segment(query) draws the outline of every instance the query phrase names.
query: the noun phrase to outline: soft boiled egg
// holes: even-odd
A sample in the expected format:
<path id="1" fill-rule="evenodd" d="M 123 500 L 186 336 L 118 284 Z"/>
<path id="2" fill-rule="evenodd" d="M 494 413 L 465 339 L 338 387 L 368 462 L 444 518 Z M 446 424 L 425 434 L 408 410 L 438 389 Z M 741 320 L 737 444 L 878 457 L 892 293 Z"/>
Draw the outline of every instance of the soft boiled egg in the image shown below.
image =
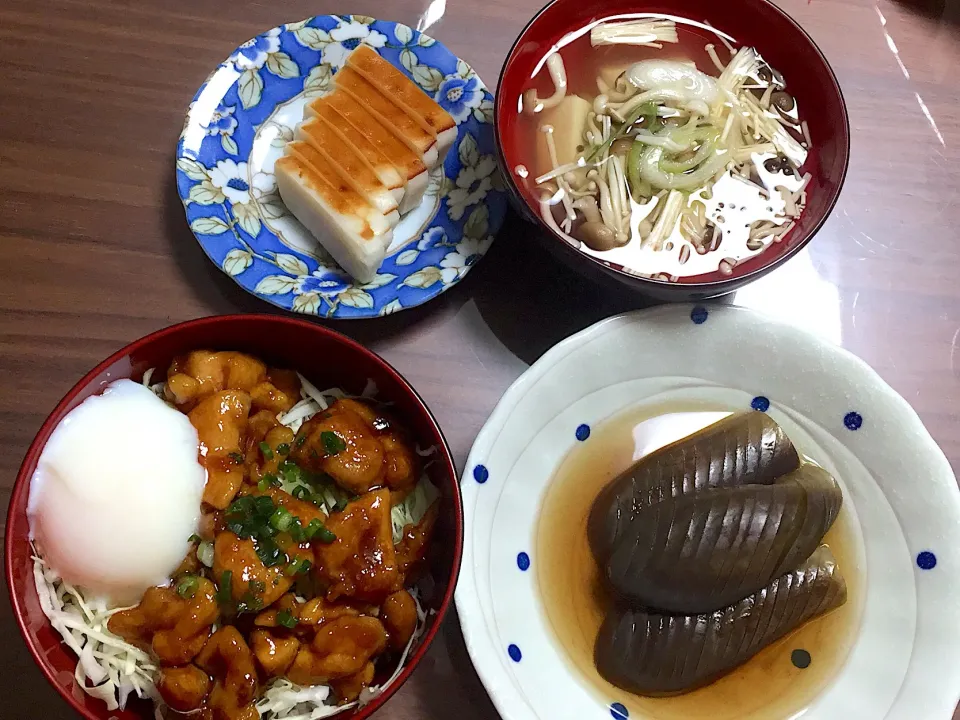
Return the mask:
<path id="1" fill-rule="evenodd" d="M 189 550 L 189 538 L 197 531 L 206 473 L 198 459 L 198 435 L 187 416 L 168 406 L 147 387 L 126 379 L 113 382 L 100 395 L 88 398 L 66 415 L 48 439 L 31 482 L 28 509 L 32 538 L 45 562 L 67 582 L 84 589 L 90 596 L 114 605 L 136 604 L 148 587 L 166 584 Z"/>

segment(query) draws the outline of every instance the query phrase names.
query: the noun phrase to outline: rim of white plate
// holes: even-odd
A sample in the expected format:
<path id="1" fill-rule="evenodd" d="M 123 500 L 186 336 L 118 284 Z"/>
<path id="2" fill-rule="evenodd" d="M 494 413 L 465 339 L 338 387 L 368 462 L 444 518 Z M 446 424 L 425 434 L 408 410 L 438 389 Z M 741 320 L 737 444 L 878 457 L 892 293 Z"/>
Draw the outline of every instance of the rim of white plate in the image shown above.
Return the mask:
<path id="1" fill-rule="evenodd" d="M 917 611 L 914 645 L 903 682 L 886 715 L 887 719 L 951 718 L 960 693 L 960 660 L 947 651 L 960 645 L 960 623 L 949 621 L 960 616 L 960 593 L 955 592 L 960 553 L 960 491 L 949 463 L 914 411 L 872 368 L 851 353 L 806 331 L 738 306 L 671 305 L 622 314 L 599 322 L 553 346 L 507 389 L 479 434 L 467 460 L 462 482 L 465 530 L 463 566 L 456 592 L 457 609 L 469 654 L 487 691 L 504 720 L 529 720 L 537 718 L 509 666 L 508 651 L 490 622 L 480 594 L 489 582 L 488 566 L 478 557 L 474 533 L 479 493 L 496 491 L 497 472 L 488 472 L 484 464 L 502 438 L 501 431 L 524 398 L 565 360 L 612 333 L 646 332 L 645 328 L 675 326 L 678 335 L 694 326 L 709 336 L 735 328 L 722 352 L 747 357 L 759 340 L 764 342 L 769 367 L 752 367 L 747 382 L 726 387 L 750 391 L 763 388 L 762 372 L 783 376 L 784 366 L 792 363 L 805 369 L 804 360 L 830 365 L 831 373 L 801 376 L 797 384 L 817 380 L 783 401 L 788 410 L 800 407 L 812 397 L 817 405 L 843 397 L 851 411 L 822 427 L 876 476 L 889 477 L 893 470 L 877 472 L 875 458 L 891 452 L 902 458 L 904 450 L 928 470 L 923 494 L 910 487 L 891 498 L 888 487 L 884 492 L 905 535 L 916 536 L 921 518 L 925 529 L 939 525 L 935 556 L 913 536 L 907 538 L 916 583 Z M 639 373 L 628 377 L 608 377 L 579 396 L 562 399 L 568 405 L 606 386 L 645 376 Z M 801 345 L 804 356 L 778 357 L 774 349 L 780 344 Z M 869 425 L 869 434 L 857 432 L 864 417 L 885 419 Z M 934 557 L 937 574 L 917 569 Z M 562 397 L 568 382 L 553 383 L 554 392 Z M 696 378 L 711 383 L 710 372 L 697 371 Z M 842 441 L 857 438 L 854 448 Z"/>

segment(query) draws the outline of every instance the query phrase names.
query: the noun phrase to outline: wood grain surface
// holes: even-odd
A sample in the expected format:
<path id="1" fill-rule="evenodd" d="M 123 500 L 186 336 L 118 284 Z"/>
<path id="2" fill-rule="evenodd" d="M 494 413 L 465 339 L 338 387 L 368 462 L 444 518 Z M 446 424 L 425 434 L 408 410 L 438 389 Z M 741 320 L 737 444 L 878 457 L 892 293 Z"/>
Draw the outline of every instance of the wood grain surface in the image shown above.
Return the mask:
<path id="1" fill-rule="evenodd" d="M 360 0 L 352 7 L 328 0 L 268 2 L 209 0 L 0 0 L 0 451 L 0 495 L 4 508 L 21 458 L 43 419 L 63 393 L 91 366 L 129 341 L 171 323 L 200 316 L 241 311 L 270 312 L 272 308 L 245 294 L 208 262 L 187 227 L 174 183 L 174 152 L 186 105 L 207 74 L 240 43 L 271 26 L 326 12 L 363 13 L 416 25 L 430 0 Z M 960 254 L 954 212 L 960 212 L 960 78 L 960 2 L 952 0 L 913 5 L 881 0 L 787 0 L 782 4 L 820 44 L 838 74 L 849 107 L 853 136 L 851 168 L 839 205 L 821 233 L 799 257 L 730 300 L 809 327 L 861 356 L 913 405 L 954 466 L 960 470 Z M 405 374 L 434 410 L 462 466 L 476 433 L 506 387 L 549 346 L 606 315 L 644 305 L 642 300 L 588 284 L 551 260 L 529 239 L 530 229 L 511 216 L 487 258 L 460 285 L 426 306 L 381 320 L 334 326 L 373 348 Z M 376 717 L 383 720 L 491 720 L 497 716 L 470 663 L 454 614 L 417 673 Z M 492 87 L 508 49 L 541 0 L 433 0 L 433 12 L 446 10 L 429 32 L 470 63 Z M 0 716 L 11 720 L 72 718 L 70 708 L 46 684 L 21 642 L 5 598 L 0 603 Z"/>

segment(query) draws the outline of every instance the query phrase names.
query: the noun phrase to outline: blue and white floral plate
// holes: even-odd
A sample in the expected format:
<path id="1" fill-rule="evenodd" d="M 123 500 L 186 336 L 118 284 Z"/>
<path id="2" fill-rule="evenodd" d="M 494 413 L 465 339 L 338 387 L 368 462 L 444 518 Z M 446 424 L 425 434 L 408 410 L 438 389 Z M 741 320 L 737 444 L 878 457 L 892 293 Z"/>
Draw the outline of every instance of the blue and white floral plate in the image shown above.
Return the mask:
<path id="1" fill-rule="evenodd" d="M 950 464 L 905 400 L 857 357 L 795 327 L 779 323 L 742 307 L 673 305 L 609 318 L 555 346 L 510 386 L 474 443 L 462 481 L 465 539 L 463 565 L 456 592 L 458 613 L 470 655 L 503 720 L 651 720 L 694 716 L 713 720 L 950 720 L 960 694 L 960 495 Z M 558 467 L 574 448 L 588 449 L 609 436 L 597 425 L 623 411 L 658 414 L 667 406 L 770 412 L 799 449 L 834 473 L 843 489 L 852 547 L 846 574 L 860 624 L 851 624 L 853 645 L 839 669 L 818 680 L 788 716 L 766 706 L 747 708 L 754 687 L 705 713 L 678 714 L 671 698 L 639 701 L 614 687 L 595 684 L 582 665 L 575 667 L 552 629 L 541 591 L 571 595 L 571 588 L 541 588 L 540 569 L 553 567 L 536 552 L 541 503 Z M 620 425 L 634 459 L 675 438 L 642 436 L 639 425 Z M 807 665 L 792 663 L 793 650 L 787 640 L 774 656 L 767 677 L 806 671 Z M 572 558 L 587 529 L 570 525 L 565 553 Z M 596 460 L 596 472 L 617 474 L 607 443 Z M 585 638 L 591 658 L 593 638 Z"/>
<path id="2" fill-rule="evenodd" d="M 508 203 L 494 158 L 493 98 L 471 67 L 433 39 L 402 24 L 357 16 L 320 16 L 275 28 L 241 45 L 201 86 L 190 107 L 177 150 L 177 184 L 190 226 L 208 257 L 247 291 L 285 310 L 334 318 L 363 318 L 381 316 L 424 303 L 460 281 L 488 249 L 503 220 Z M 357 44 L 366 43 L 402 70 L 451 114 L 458 124 L 458 137 L 442 168 L 434 172 L 423 203 L 398 224 L 388 256 L 372 283 L 359 285 L 343 272 L 285 207 L 277 191 L 273 166 L 301 119 L 305 103 L 332 90 L 331 79 Z"/>

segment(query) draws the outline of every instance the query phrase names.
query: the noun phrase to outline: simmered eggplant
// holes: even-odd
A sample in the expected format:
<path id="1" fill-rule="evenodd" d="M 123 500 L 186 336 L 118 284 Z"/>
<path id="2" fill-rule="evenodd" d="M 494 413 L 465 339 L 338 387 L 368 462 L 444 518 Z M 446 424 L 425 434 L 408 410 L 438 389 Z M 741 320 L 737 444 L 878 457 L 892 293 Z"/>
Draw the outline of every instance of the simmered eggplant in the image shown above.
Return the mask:
<path id="1" fill-rule="evenodd" d="M 588 523 L 589 538 L 594 555 L 602 566 L 609 557 L 618 539 L 627 529 L 634 515 L 652 504 L 668 498 L 675 498 L 706 489 L 746 485 L 770 485 L 779 477 L 796 469 L 801 464 L 797 452 L 783 431 L 766 413 L 752 411 L 730 416 L 698 432 L 647 455 L 614 479 L 595 501 Z"/>
<path id="2" fill-rule="evenodd" d="M 714 488 L 661 500 L 636 511 L 622 529 L 602 569 L 613 591 L 634 604 L 670 612 L 690 614 L 710 612 L 727 606 L 755 592 L 806 560 L 815 550 L 839 513 L 843 497 L 835 479 L 819 466 L 807 463 L 770 485 L 744 485 Z"/>
<path id="3" fill-rule="evenodd" d="M 669 615 L 650 610 L 624 610 L 611 612 L 602 626 L 595 645 L 595 663 L 602 676 L 621 689 L 643 695 L 662 695 L 679 694 L 709 683 L 743 663 L 763 648 L 811 619 L 840 606 L 846 601 L 846 586 L 828 546 L 821 546 L 799 567 L 779 577 L 762 590 L 732 605 L 709 614 L 689 615 Z"/>

